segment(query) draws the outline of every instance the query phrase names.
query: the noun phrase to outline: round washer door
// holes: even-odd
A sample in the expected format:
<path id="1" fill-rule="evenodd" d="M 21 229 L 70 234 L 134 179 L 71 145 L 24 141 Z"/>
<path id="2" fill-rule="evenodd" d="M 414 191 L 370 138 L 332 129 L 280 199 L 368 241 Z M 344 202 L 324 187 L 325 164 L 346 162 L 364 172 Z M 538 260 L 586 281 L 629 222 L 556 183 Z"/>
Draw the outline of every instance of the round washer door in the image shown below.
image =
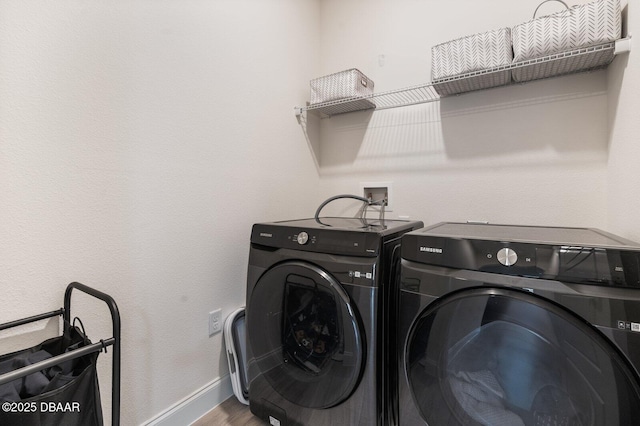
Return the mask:
<path id="1" fill-rule="evenodd" d="M 599 330 L 559 305 L 538 296 L 517 290 L 484 287 L 464 290 L 449 294 L 428 306 L 413 325 L 405 347 L 405 373 L 413 398 L 413 402 L 428 425 L 541 425 L 620 426 L 634 424 L 640 419 L 640 390 L 638 378 L 627 360 Z"/>
<path id="2" fill-rule="evenodd" d="M 290 402 L 303 407 L 321 409 L 337 405 L 349 397 L 358 384 L 365 361 L 365 347 L 356 311 L 348 295 L 337 280 L 324 270 L 314 265 L 298 261 L 287 261 L 268 269 L 259 279 L 251 295 L 247 312 L 247 337 L 260 372 L 267 380 L 273 389 Z"/>

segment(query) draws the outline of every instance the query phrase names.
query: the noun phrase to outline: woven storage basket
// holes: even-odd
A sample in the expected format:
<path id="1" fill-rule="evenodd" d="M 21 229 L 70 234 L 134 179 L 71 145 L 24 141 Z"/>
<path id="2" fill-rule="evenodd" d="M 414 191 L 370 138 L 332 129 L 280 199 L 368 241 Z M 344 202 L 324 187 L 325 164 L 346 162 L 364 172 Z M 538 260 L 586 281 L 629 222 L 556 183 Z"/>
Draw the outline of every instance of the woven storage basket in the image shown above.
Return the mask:
<path id="1" fill-rule="evenodd" d="M 327 102 L 347 99 L 364 97 L 372 95 L 374 90 L 374 82 L 357 69 L 354 68 L 322 77 L 314 79 L 310 81 L 311 93 L 311 105 Z M 370 101 L 371 107 L 375 107 L 374 103 Z"/>
<path id="2" fill-rule="evenodd" d="M 620 0 L 598 0 L 584 5 L 578 5 L 563 11 L 537 18 L 512 28 L 514 62 L 519 62 L 614 41 L 621 37 L 621 11 Z M 612 55 L 596 55 L 592 58 L 575 61 L 564 61 L 561 67 L 563 73 L 574 72 L 606 65 L 613 59 Z M 533 68 L 513 70 L 513 77 L 515 81 L 523 81 L 550 76 L 547 67 L 540 67 L 540 73 Z"/>
<path id="3" fill-rule="evenodd" d="M 432 67 L 431 72 L 435 90 L 442 96 L 473 90 L 508 84 L 511 78 L 509 70 L 501 71 L 487 75 L 469 78 L 464 81 L 456 81 L 454 77 L 465 74 L 511 64 L 513 58 L 510 28 L 504 28 L 468 36 L 433 46 L 431 50 L 432 58 Z"/>

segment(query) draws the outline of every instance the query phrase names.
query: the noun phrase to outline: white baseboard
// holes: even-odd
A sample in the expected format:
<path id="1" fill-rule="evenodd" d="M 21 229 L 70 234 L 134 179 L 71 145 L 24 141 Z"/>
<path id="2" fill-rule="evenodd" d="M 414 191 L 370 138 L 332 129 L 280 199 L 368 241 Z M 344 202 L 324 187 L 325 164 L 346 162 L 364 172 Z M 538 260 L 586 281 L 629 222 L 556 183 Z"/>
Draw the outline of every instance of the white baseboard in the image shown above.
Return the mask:
<path id="1" fill-rule="evenodd" d="M 206 385 L 185 398 L 152 419 L 144 423 L 145 426 L 178 426 L 189 425 L 198 419 L 218 405 L 233 395 L 233 392 L 230 375 L 226 375 Z"/>

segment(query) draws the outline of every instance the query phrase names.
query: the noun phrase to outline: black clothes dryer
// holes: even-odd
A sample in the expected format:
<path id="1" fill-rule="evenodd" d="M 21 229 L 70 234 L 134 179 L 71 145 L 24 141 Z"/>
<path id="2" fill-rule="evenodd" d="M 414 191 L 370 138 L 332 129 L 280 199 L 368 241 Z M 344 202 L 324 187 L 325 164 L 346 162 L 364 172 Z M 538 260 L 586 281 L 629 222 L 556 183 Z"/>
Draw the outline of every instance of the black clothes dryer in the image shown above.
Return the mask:
<path id="1" fill-rule="evenodd" d="M 391 371 L 385 367 L 388 333 L 388 295 L 393 268 L 399 268 L 401 235 L 422 226 L 421 222 L 343 218 L 321 218 L 257 224 L 253 225 L 249 259 L 246 307 L 247 355 L 249 382 L 249 403 L 252 413 L 273 425 L 386 425 L 385 401 L 389 398 L 385 375 Z"/>
<path id="2" fill-rule="evenodd" d="M 453 223 L 443 223 L 406 234 L 403 240 L 399 308 L 399 425 L 484 425 L 527 426 L 550 425 L 592 426 L 626 426 L 640 423 L 640 249 L 636 244 L 595 229 L 538 227 Z"/>

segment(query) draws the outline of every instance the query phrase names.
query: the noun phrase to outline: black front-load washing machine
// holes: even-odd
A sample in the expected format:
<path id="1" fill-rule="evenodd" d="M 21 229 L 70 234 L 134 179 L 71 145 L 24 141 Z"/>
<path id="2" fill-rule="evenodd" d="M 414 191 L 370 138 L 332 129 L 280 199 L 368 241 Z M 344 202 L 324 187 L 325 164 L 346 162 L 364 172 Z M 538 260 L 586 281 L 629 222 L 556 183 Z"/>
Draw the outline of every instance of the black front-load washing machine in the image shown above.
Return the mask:
<path id="1" fill-rule="evenodd" d="M 385 375 L 389 372 L 385 367 L 388 305 L 387 294 L 394 267 L 399 268 L 401 235 L 422 226 L 421 222 L 390 220 L 370 220 L 351 218 L 321 218 L 257 224 L 252 229 L 248 271 L 246 315 L 247 339 L 247 363 L 249 379 L 249 404 L 252 412 L 272 425 L 332 425 L 386 425 L 385 400 L 389 398 Z"/>
<path id="2" fill-rule="evenodd" d="M 406 234 L 403 239 L 399 305 L 399 425 L 517 425 L 627 426 L 640 424 L 640 247 L 633 243 L 595 229 L 538 227 L 453 223 L 443 223 Z"/>

